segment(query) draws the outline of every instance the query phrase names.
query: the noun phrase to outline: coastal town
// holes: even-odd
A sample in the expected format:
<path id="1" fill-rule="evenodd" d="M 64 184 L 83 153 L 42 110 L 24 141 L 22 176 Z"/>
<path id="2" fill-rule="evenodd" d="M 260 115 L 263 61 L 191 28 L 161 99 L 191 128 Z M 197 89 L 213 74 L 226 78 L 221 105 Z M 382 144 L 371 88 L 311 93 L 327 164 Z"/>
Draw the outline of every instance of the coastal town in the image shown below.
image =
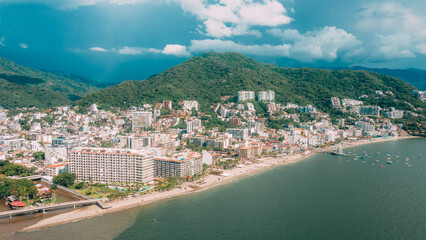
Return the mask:
<path id="1" fill-rule="evenodd" d="M 1 173 L 3 177 L 21 178 L 36 175 L 51 184 L 34 183 L 37 189 L 30 193 L 13 189 L 20 184 L 10 184 L 1 193 L 6 202 L 14 209 L 61 203 L 60 198 L 52 199 L 59 184 L 88 197 L 102 199 L 106 202 L 131 196 L 143 196 L 176 189 L 195 190 L 210 182 L 215 183 L 239 172 L 246 172 L 246 168 L 254 169 L 280 162 L 284 162 L 317 152 L 332 151 L 337 144 L 389 138 L 409 135 L 402 125 L 393 121 L 408 115 L 419 115 L 414 112 L 400 110 L 393 108 L 383 109 L 378 106 L 364 105 L 362 99 L 369 96 L 362 96 L 358 99 L 331 97 L 330 102 L 335 114 L 321 112 L 311 105 L 302 106 L 292 103 L 275 103 L 275 91 L 239 91 L 237 96 L 223 96 L 223 102 L 211 104 L 209 111 L 202 111 L 199 102 L 192 100 L 182 100 L 178 102 L 167 100 L 157 103 L 131 107 L 127 109 L 102 109 L 94 103 L 87 109 L 82 109 L 77 106 L 64 106 L 41 111 L 36 108 L 23 108 L 10 111 L 3 109 L 0 114 L 1 131 L 0 146 Z M 424 92 L 414 91 L 412 96 L 424 102 Z M 377 96 L 394 94 L 377 90 Z"/>

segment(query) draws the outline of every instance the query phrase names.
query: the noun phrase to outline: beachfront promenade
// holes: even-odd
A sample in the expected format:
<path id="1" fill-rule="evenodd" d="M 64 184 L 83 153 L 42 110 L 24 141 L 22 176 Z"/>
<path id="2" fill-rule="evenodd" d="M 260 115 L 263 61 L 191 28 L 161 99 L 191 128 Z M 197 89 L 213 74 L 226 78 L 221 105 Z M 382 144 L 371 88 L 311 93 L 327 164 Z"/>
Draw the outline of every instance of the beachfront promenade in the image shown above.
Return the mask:
<path id="1" fill-rule="evenodd" d="M 35 207 L 28 207 L 23 209 L 0 212 L 0 218 L 6 218 L 6 217 L 10 218 L 14 216 L 29 214 L 34 213 L 43 212 L 51 210 L 55 210 L 67 208 L 75 208 L 79 206 L 83 206 L 96 204 L 97 205 L 102 209 L 107 209 L 111 207 L 102 201 L 97 199 L 90 199 L 86 200 L 83 200 L 70 202 L 66 202 L 47 206 Z"/>

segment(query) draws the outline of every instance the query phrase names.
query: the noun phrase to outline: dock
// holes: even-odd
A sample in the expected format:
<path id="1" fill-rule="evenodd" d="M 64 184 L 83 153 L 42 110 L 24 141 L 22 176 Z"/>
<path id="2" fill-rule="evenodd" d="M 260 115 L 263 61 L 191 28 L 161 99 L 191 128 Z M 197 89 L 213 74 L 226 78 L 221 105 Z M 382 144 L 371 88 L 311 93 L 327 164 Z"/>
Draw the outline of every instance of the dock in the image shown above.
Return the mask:
<path id="1" fill-rule="evenodd" d="M 75 208 L 80 206 L 95 205 L 99 206 L 102 209 L 106 209 L 111 208 L 111 206 L 98 199 L 89 199 L 87 200 L 83 200 L 70 202 L 66 202 L 47 206 L 35 207 L 27 207 L 23 209 L 0 212 L 0 218 L 11 218 L 14 216 L 36 213 L 43 213 L 47 211 L 62 209 L 69 208 Z"/>

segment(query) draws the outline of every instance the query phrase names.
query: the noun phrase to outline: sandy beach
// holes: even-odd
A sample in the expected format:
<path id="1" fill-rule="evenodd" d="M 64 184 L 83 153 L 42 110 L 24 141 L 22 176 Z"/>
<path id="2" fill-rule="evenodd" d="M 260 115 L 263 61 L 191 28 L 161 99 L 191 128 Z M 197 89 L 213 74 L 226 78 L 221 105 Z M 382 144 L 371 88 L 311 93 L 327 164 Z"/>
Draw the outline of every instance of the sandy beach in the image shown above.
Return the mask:
<path id="1" fill-rule="evenodd" d="M 25 228 L 23 231 L 30 231 L 66 223 L 90 218 L 130 208 L 149 204 L 161 200 L 202 191 L 218 186 L 226 184 L 245 176 L 249 176 L 254 174 L 274 167 L 280 165 L 285 165 L 299 162 L 317 153 L 330 151 L 334 149 L 333 147 L 324 148 L 308 151 L 290 156 L 282 157 L 266 157 L 259 159 L 259 163 L 247 164 L 241 167 L 237 167 L 231 170 L 224 170 L 224 176 L 208 175 L 196 183 L 190 182 L 183 183 L 180 188 L 177 188 L 170 191 L 156 192 L 134 197 L 129 197 L 125 199 L 108 202 L 111 207 L 110 209 L 103 210 L 94 205 L 58 215 L 42 220 L 35 224 Z M 371 140 L 361 140 L 353 142 L 349 141 L 343 141 L 344 148 L 379 142 L 399 140 L 416 137 L 410 136 L 406 137 L 395 137 L 387 139 L 380 138 Z"/>

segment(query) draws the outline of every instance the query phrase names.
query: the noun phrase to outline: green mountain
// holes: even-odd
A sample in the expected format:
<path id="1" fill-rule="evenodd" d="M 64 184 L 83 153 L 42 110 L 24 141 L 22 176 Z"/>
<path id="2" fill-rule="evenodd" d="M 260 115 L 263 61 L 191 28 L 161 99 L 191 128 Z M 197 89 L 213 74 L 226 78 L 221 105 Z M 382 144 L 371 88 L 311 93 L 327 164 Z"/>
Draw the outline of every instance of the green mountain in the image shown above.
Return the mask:
<path id="1" fill-rule="evenodd" d="M 284 103 L 291 102 L 299 104 L 311 104 L 321 110 L 326 111 L 331 109 L 330 96 L 357 98 L 365 94 L 373 96 L 362 100 L 369 104 L 376 104 L 385 107 L 395 106 L 400 109 L 412 109 L 411 105 L 425 108 L 425 104 L 412 98 L 412 92 L 416 88 L 410 84 L 396 78 L 362 70 L 358 71 L 348 70 L 335 70 L 304 68 L 285 68 L 267 64 L 258 63 L 251 59 L 236 53 L 221 53 L 209 52 L 190 59 L 181 64 L 171 68 L 160 74 L 143 81 L 126 81 L 114 86 L 95 92 L 76 102 L 79 106 L 86 107 L 93 103 L 97 103 L 100 107 L 123 107 L 136 106 L 146 103 L 155 103 L 164 100 L 171 100 L 175 102 L 182 100 L 198 100 L 206 110 L 213 103 L 221 102 L 221 97 L 231 95 L 235 101 L 238 90 L 250 90 L 254 91 L 271 90 L 276 91 L 276 102 Z M 391 91 L 395 97 L 387 97 L 377 98 L 373 95 L 376 90 Z"/>
<path id="2" fill-rule="evenodd" d="M 413 68 L 403 69 L 399 69 L 377 68 L 369 68 L 357 66 L 354 67 L 348 68 L 335 68 L 338 69 L 363 70 L 374 72 L 390 76 L 392 76 L 405 81 L 416 87 L 420 90 L 425 91 L 426 89 L 426 70 L 417 69 Z"/>
<path id="3" fill-rule="evenodd" d="M 89 93 L 95 92 L 98 88 L 76 79 L 72 79 L 51 73 L 30 68 L 24 67 L 4 58 L 0 58 L 0 106 L 7 108 L 20 107 L 29 107 L 34 106 L 42 108 L 50 107 L 68 104 L 85 96 Z"/>

